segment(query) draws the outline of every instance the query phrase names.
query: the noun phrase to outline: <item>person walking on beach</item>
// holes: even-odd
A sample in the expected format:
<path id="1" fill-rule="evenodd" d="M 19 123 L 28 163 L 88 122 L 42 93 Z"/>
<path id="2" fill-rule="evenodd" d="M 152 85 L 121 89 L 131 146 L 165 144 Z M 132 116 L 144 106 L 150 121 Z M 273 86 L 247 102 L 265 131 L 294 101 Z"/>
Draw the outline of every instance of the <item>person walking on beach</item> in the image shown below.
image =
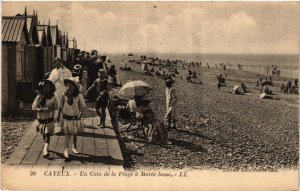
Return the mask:
<path id="1" fill-rule="evenodd" d="M 165 83 L 166 85 L 166 106 L 167 112 L 165 116 L 165 122 L 167 122 L 167 129 L 170 130 L 171 128 L 171 123 L 173 123 L 173 127 L 175 130 L 176 126 L 175 111 L 177 103 L 177 97 L 175 89 L 175 88 L 171 86 L 173 85 L 174 81 L 170 79 L 167 79 Z"/>
<path id="2" fill-rule="evenodd" d="M 260 85 L 260 81 L 258 79 L 256 83 L 255 89 L 259 89 Z"/>
<path id="3" fill-rule="evenodd" d="M 79 53 L 81 54 L 78 54 L 78 56 L 75 60 L 75 65 L 80 65 L 81 67 L 80 71 L 79 69 L 79 75 L 78 73 L 80 83 L 82 80 L 83 73 L 83 69 L 85 65 L 85 63 L 84 59 L 83 54 Z"/>
<path id="4" fill-rule="evenodd" d="M 109 68 L 107 73 L 110 78 L 112 79 L 113 86 L 117 86 L 118 84 L 117 85 L 117 80 L 116 75 L 117 77 L 117 72 L 115 68 L 115 65 L 111 65 L 110 68 Z"/>
<path id="5" fill-rule="evenodd" d="M 55 65 L 55 67 L 51 72 L 49 77 L 48 80 L 52 81 L 55 85 L 55 87 L 57 83 L 62 83 L 64 79 L 70 78 L 72 75 L 71 71 L 67 68 L 65 67 L 63 62 L 60 58 L 56 57 L 54 61 Z"/>
<path id="6" fill-rule="evenodd" d="M 86 92 L 85 96 L 87 96 L 93 92 L 96 92 L 97 97 L 95 109 L 96 109 L 96 112 L 100 118 L 100 123 L 99 125 L 104 128 L 105 126 L 106 115 L 106 111 L 105 111 L 108 105 L 109 101 L 109 95 L 108 93 L 110 89 L 109 86 L 107 79 L 107 75 L 104 69 L 100 69 L 98 72 L 99 78 L 96 79 L 93 84 Z"/>
<path id="7" fill-rule="evenodd" d="M 79 85 L 76 81 L 71 78 L 69 79 L 65 79 L 64 82 L 64 86 L 65 84 L 67 90 L 66 91 L 63 95 L 61 99 L 58 111 L 58 114 L 57 121 L 60 121 L 60 116 L 61 112 L 63 114 L 62 127 L 63 132 L 65 135 L 65 146 L 64 155 L 65 159 L 69 159 L 69 148 L 71 136 L 73 138 L 72 151 L 74 154 L 78 154 L 77 147 L 77 134 L 83 131 L 83 124 L 81 119 L 83 111 L 86 107 L 86 105 L 83 96 L 80 92 L 79 89 Z"/>
<path id="8" fill-rule="evenodd" d="M 50 141 L 50 136 L 53 135 L 54 131 L 54 112 L 57 108 L 58 103 L 56 98 L 54 95 L 55 90 L 55 86 L 51 81 L 47 80 L 43 80 L 38 84 L 38 88 L 39 94 L 35 99 L 32 105 L 32 110 L 38 111 L 37 112 L 37 119 L 38 123 L 37 130 L 39 133 L 40 131 L 43 136 L 44 143 L 43 152 L 43 157 L 49 157 L 48 148 Z"/>
<path id="9" fill-rule="evenodd" d="M 91 85 L 92 87 L 92 85 L 97 78 L 98 77 L 97 73 L 100 68 L 100 65 L 98 63 L 98 58 L 99 57 L 95 56 L 93 58 L 92 56 L 91 62 L 87 67 L 87 78 L 88 76 L 87 83 L 87 90 Z"/>
<path id="10" fill-rule="evenodd" d="M 60 101 L 62 94 L 62 93 L 66 91 L 66 88 L 63 83 L 64 79 L 68 79 L 68 78 L 72 77 L 72 73 L 68 68 L 64 66 L 64 61 L 57 57 L 56 57 L 54 61 L 56 67 L 52 70 L 48 78 L 48 80 L 52 81 L 54 84 L 56 89 L 55 94 L 56 97 L 58 101 Z"/>

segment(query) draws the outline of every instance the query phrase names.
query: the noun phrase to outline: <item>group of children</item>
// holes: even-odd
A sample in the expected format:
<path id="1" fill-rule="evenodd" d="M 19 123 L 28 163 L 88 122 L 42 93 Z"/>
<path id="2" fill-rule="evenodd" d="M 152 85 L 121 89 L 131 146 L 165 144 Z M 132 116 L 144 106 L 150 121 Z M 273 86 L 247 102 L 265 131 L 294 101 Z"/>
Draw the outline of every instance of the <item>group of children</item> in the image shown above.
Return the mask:
<path id="1" fill-rule="evenodd" d="M 68 153 L 71 136 L 73 139 L 72 149 L 73 153 L 78 154 L 77 147 L 77 134 L 83 130 L 83 124 L 81 120 L 82 113 L 86 107 L 85 102 L 81 93 L 79 85 L 74 79 L 64 79 L 64 85 L 66 86 L 66 90 L 61 97 L 59 103 L 55 95 L 56 88 L 53 82 L 49 80 L 43 80 L 39 83 L 38 88 L 38 94 L 33 103 L 32 108 L 34 110 L 37 112 L 37 122 L 38 120 L 37 130 L 40 131 L 43 136 L 44 141 L 43 156 L 48 157 L 49 156 L 48 147 L 50 142 L 50 138 L 54 131 L 54 122 L 55 110 L 59 109 L 58 110 L 57 118 L 56 121 L 60 121 L 61 113 L 63 117 L 62 120 L 62 130 L 65 135 L 65 145 L 64 156 L 67 160 L 69 157 Z"/>
<path id="2" fill-rule="evenodd" d="M 73 142 L 71 150 L 74 154 L 78 154 L 77 147 L 77 134 L 83 131 L 84 125 L 81 118 L 86 106 L 85 101 L 80 83 L 80 80 L 75 77 L 64 78 L 63 74 L 60 69 L 63 67 L 62 60 L 56 59 L 57 68 L 53 69 L 48 79 L 44 79 L 38 84 L 37 95 L 32 105 L 32 109 L 37 112 L 37 129 L 43 136 L 44 142 L 43 155 L 46 159 L 49 155 L 48 149 L 50 141 L 50 137 L 54 134 L 55 120 L 55 111 L 58 109 L 56 121 L 61 122 L 62 132 L 65 136 L 65 146 L 64 155 L 65 159 L 69 159 L 69 148 L 72 137 Z M 98 77 L 87 91 L 86 90 L 85 96 L 94 92 L 97 97 L 95 109 L 100 118 L 100 126 L 104 128 L 105 126 L 105 117 L 106 119 L 105 110 L 109 101 L 109 88 L 106 71 L 101 68 L 98 72 Z M 65 91 L 60 96 L 56 89 L 56 85 L 61 88 L 60 83 L 63 83 Z M 51 76 L 54 76 L 52 80 Z"/>

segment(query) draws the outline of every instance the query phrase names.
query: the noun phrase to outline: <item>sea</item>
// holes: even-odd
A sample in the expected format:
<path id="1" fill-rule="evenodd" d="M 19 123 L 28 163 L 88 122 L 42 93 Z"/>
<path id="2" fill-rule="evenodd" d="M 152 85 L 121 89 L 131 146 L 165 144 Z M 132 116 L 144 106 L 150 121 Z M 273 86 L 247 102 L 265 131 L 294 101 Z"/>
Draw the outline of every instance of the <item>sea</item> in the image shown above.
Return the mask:
<path id="1" fill-rule="evenodd" d="M 266 74 L 266 67 L 270 68 L 269 74 L 271 74 L 272 65 L 277 67 L 281 71 L 280 76 L 294 78 L 299 78 L 299 65 L 300 67 L 299 58 L 300 55 L 294 54 L 211 54 L 207 54 L 177 53 L 176 54 L 172 53 L 145 53 L 144 55 L 153 57 L 157 57 L 163 59 L 170 59 L 174 60 L 177 59 L 189 61 L 200 62 L 202 63 L 202 66 L 206 66 L 207 62 L 212 68 L 217 64 L 218 68 L 220 63 L 231 64 L 232 69 L 238 69 L 238 65 L 242 65 L 244 71 L 249 71 L 260 74 Z M 143 54 L 142 52 L 138 54 Z"/>

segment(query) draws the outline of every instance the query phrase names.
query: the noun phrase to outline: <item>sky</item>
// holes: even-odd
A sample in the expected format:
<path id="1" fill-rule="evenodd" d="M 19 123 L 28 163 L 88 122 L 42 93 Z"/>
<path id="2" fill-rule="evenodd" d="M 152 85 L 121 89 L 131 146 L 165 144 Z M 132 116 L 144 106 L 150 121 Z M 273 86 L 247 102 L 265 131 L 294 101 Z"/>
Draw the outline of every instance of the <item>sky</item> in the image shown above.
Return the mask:
<path id="1" fill-rule="evenodd" d="M 299 54 L 300 50 L 300 2 L 2 2 L 2 16 L 11 16 L 23 12 L 26 4 L 28 14 L 32 14 L 34 9 L 38 11 L 38 16 L 41 23 L 48 23 L 49 18 L 51 25 L 55 25 L 58 19 L 59 30 L 68 31 L 69 38 L 76 37 L 78 44 L 78 48 L 89 50 L 95 49 L 104 53 L 144 52 L 163 53 L 222 53 Z"/>

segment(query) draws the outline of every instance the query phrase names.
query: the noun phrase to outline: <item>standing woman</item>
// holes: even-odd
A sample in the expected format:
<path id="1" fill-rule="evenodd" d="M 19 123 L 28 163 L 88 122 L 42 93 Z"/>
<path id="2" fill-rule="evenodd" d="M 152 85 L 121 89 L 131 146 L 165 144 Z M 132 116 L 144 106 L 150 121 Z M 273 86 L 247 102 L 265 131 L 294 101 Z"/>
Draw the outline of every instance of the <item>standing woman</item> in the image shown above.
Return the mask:
<path id="1" fill-rule="evenodd" d="M 99 125 L 104 128 L 105 126 L 106 115 L 106 111 L 105 111 L 108 105 L 109 101 L 109 96 L 108 91 L 109 93 L 110 89 L 107 79 L 107 75 L 104 69 L 101 69 L 98 72 L 98 76 L 100 77 L 96 79 L 93 84 L 86 92 L 85 96 L 87 97 L 94 92 L 96 92 L 97 97 L 95 111 L 96 109 L 96 112 L 100 118 L 100 123 Z"/>
<path id="2" fill-rule="evenodd" d="M 177 98 L 175 88 L 173 87 L 172 86 L 174 82 L 173 80 L 169 79 L 167 79 L 165 83 L 166 85 L 166 106 L 167 112 L 165 116 L 165 121 L 166 121 L 168 126 L 167 129 L 169 130 L 171 129 L 171 125 L 173 122 L 173 126 L 174 130 L 176 128 L 175 111 L 177 103 Z"/>
<path id="3" fill-rule="evenodd" d="M 59 122 L 61 112 L 63 114 L 62 127 L 62 129 L 65 135 L 65 148 L 64 155 L 65 159 L 69 159 L 69 155 L 68 152 L 70 143 L 71 135 L 73 138 L 72 151 L 74 154 L 78 154 L 77 147 L 77 134 L 81 132 L 83 129 L 83 124 L 81 120 L 82 113 L 84 108 L 86 108 L 86 105 L 83 97 L 81 93 L 80 92 L 80 87 L 78 83 L 74 80 L 72 78 L 70 79 L 65 79 L 64 82 L 65 85 L 67 90 L 66 91 L 63 95 L 61 99 L 60 104 L 58 111 L 58 120 Z"/>
<path id="4" fill-rule="evenodd" d="M 38 122 L 37 131 L 40 131 L 43 136 L 44 144 L 43 153 L 43 157 L 49 157 L 48 148 L 50 141 L 50 136 L 53 135 L 54 129 L 54 112 L 57 108 L 58 103 L 56 98 L 54 95 L 55 90 L 55 86 L 51 81 L 47 80 L 43 80 L 38 84 L 38 88 L 39 94 L 35 99 L 32 105 L 32 110 L 33 110 L 37 111 L 37 120 Z"/>

